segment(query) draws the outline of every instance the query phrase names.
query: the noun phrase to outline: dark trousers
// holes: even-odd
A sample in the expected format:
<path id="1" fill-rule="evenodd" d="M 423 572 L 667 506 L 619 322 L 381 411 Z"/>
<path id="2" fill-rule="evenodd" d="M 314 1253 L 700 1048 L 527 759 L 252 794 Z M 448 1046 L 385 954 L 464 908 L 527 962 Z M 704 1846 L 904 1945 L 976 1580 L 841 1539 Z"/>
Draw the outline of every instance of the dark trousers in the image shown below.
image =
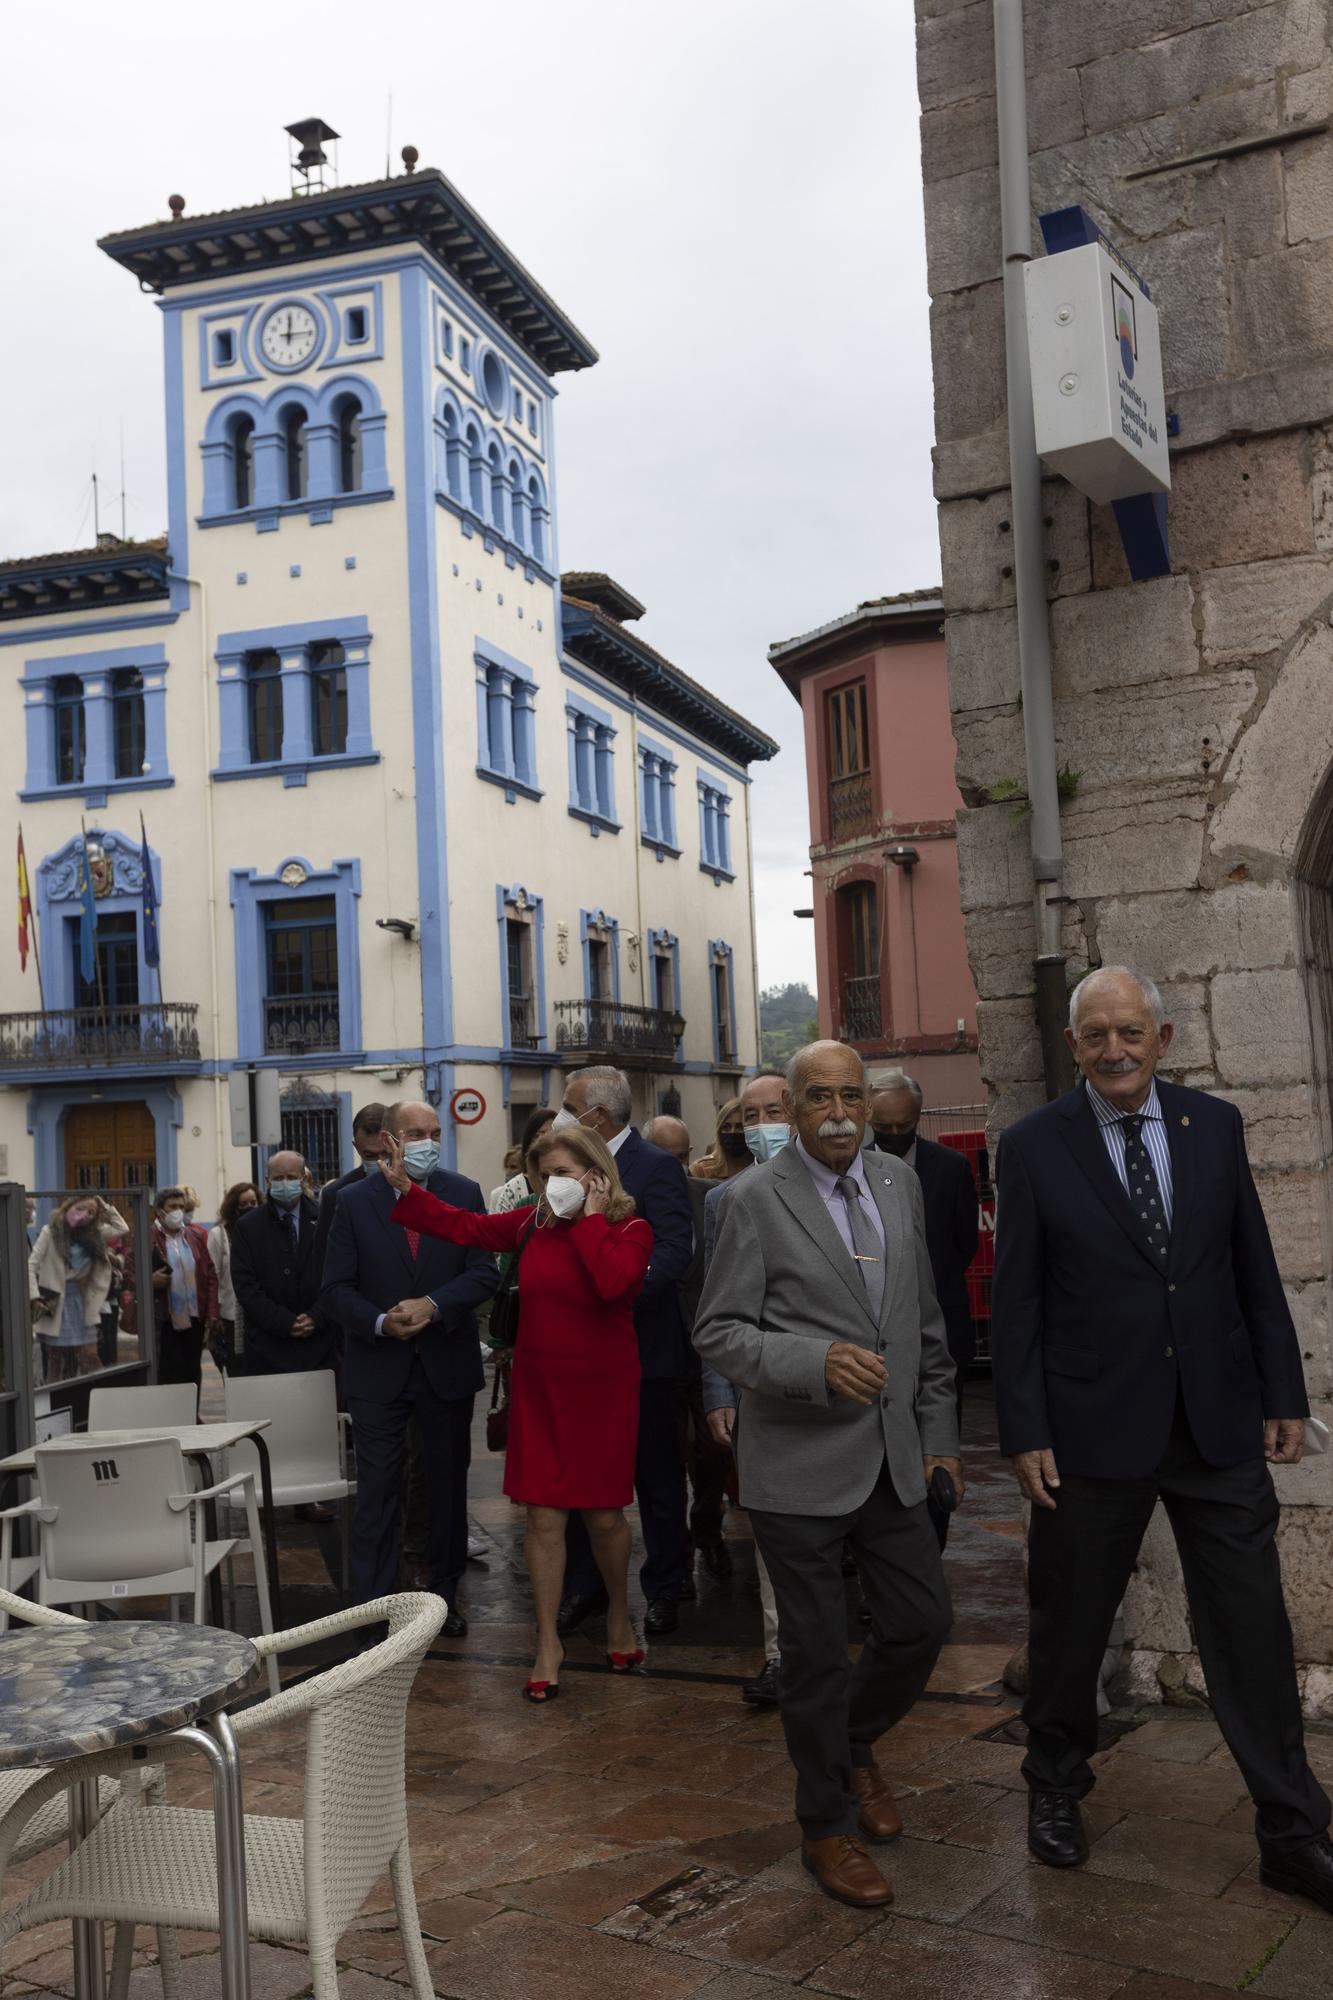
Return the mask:
<path id="1" fill-rule="evenodd" d="M 789 1755 L 796 1770 L 796 1815 L 807 1838 L 855 1833 L 860 1809 L 851 1792 L 850 1766 L 871 1764 L 875 1742 L 910 1710 L 925 1688 L 953 1618 L 938 1547 L 924 1501 L 907 1508 L 895 1494 L 886 1464 L 868 1498 L 851 1514 L 812 1516 L 750 1510 L 754 1534 L 771 1579 L 778 1612 L 781 1717 Z M 844 1543 L 853 1551 L 872 1625 L 855 1666 L 850 1665 L 842 1560 Z"/>
<path id="2" fill-rule="evenodd" d="M 1256 1805 L 1256 1831 L 1262 1844 L 1277 1849 L 1298 1847 L 1327 1829 L 1331 1809 L 1306 1760 L 1290 1625 L 1285 1608 L 1275 1536 L 1280 1513 L 1269 1470 L 1262 1456 L 1219 1470 L 1200 1458 L 1181 1405 L 1156 1475 L 1128 1481 L 1062 1476 L 1054 1511 L 1034 1507 L 1029 1534 L 1030 1692 L 1022 1713 L 1030 1734 L 1024 1774 L 1031 1787 L 1082 1797 L 1094 1784 L 1089 1758 L 1097 1746 L 1097 1677 L 1115 1614 L 1129 1581 L 1156 1500 L 1162 1499 L 1179 1552 L 1193 1625 L 1213 1711 Z"/>
<path id="3" fill-rule="evenodd" d="M 162 1384 L 193 1383 L 197 1389 L 201 1386 L 204 1331 L 202 1322 L 194 1319 L 188 1329 L 174 1329 L 168 1321 L 157 1326 L 158 1363 L 157 1379 Z"/>
<path id="4" fill-rule="evenodd" d="M 676 1379 L 643 1378 L 640 1385 L 640 1414 L 634 1483 L 646 1553 L 639 1576 L 646 1601 L 677 1599 L 689 1568 L 689 1535 L 686 1513 L 686 1487 L 678 1416 L 680 1385 Z M 567 1529 L 566 1594 L 591 1595 L 603 1587 L 581 1516 L 571 1512 Z"/>
<path id="5" fill-rule="evenodd" d="M 429 1586 L 454 1608 L 466 1559 L 467 1493 L 473 1396 L 444 1400 L 435 1395 L 419 1357 L 414 1357 L 412 1370 L 402 1393 L 387 1403 L 349 1397 L 356 1453 L 357 1487 L 351 1535 L 352 1597 L 358 1604 L 394 1592 L 398 1586 L 398 1559 L 408 1425 L 414 1418 L 422 1439 L 428 1510 L 426 1557 Z"/>
<path id="6" fill-rule="evenodd" d="M 734 1461 L 730 1447 L 717 1444 L 709 1432 L 703 1400 L 702 1376 L 690 1376 L 678 1387 L 679 1448 L 687 1469 L 691 1495 L 688 1519 L 689 1540 L 695 1549 L 718 1542 L 722 1538 L 723 1502 L 729 1472 Z"/>

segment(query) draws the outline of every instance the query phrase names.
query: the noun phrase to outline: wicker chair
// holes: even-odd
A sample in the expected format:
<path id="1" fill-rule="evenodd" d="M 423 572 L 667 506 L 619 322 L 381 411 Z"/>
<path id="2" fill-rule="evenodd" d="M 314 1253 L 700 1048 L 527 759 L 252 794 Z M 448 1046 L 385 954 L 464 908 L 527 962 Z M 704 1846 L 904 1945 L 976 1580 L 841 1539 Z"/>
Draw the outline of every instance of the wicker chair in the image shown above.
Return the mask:
<path id="1" fill-rule="evenodd" d="M 26 1816 L 20 1809 L 25 1798 L 49 1772 L 36 1768 L 0 1771 L 0 1825 L 8 1824 L 13 1811 L 17 1836 L 6 1852 L 3 1866 L 23 1862 L 69 1839 L 68 1793 L 63 1786 L 50 1794 Z M 0 1609 L 7 1621 L 12 1618 L 34 1626 L 80 1626 L 84 1621 L 70 1614 L 37 1604 L 0 1590 Z M 164 1793 L 164 1774 L 159 1767 L 140 1764 L 127 1777 L 124 1796 L 141 1803 L 148 1794 L 160 1800 Z M 162 1927 L 158 1929 L 159 1958 L 166 1970 L 163 1977 L 179 1984 L 179 1953 L 175 1932 Z M 117 1789 L 108 1777 L 98 1783 L 98 1810 L 103 1813 L 116 1801 Z"/>
<path id="2" fill-rule="evenodd" d="M 423 1592 L 381 1599 L 255 1642 L 262 1657 L 388 1622 L 388 1638 L 231 1718 L 240 1746 L 268 1726 L 306 1715 L 305 1819 L 246 1817 L 245 1839 L 249 1934 L 267 1942 L 306 1945 L 316 2000 L 339 2000 L 335 1947 L 385 1869 L 391 1873 L 398 1924 L 414 2000 L 433 2000 L 433 1987 L 421 1937 L 408 1845 L 404 1764 L 406 1705 L 419 1666 L 446 1613 L 444 1600 Z M 89 1918 L 118 1926 L 110 2000 L 126 2000 L 134 1925 L 216 1931 L 220 1928 L 214 1825 L 212 1813 L 122 1800 L 32 1894 L 0 1920 L 0 1945 L 26 1929 L 62 1918 Z M 82 1759 L 40 1778 L 0 1820 L 0 1870 L 5 1866 L 31 1812 L 74 1781 L 118 1775 L 133 1761 L 125 1752 Z M 154 1764 L 194 1758 L 192 1748 L 167 1737 L 150 1745 Z M 173 1953 L 162 1955 L 163 2000 L 179 2000 L 178 1965 Z"/>

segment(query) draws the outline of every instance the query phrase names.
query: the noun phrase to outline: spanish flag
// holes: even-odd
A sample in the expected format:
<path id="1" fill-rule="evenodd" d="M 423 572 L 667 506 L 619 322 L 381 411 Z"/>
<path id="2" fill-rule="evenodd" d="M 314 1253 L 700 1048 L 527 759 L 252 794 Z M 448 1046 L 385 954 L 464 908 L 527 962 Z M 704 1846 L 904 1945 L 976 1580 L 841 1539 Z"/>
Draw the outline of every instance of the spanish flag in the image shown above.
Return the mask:
<path id="1" fill-rule="evenodd" d="M 18 832 L 17 851 L 18 925 L 18 942 L 21 970 L 26 970 L 29 947 L 29 935 L 32 922 L 32 910 L 30 890 L 21 825 Z"/>

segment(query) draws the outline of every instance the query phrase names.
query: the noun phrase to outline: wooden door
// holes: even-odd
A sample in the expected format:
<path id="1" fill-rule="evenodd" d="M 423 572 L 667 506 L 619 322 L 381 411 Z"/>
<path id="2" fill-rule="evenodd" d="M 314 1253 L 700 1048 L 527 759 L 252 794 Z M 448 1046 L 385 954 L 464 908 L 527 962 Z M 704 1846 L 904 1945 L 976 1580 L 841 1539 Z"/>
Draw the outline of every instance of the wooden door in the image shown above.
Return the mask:
<path id="1" fill-rule="evenodd" d="M 151 1188 L 156 1185 L 156 1132 L 152 1114 L 143 1102 L 73 1106 L 65 1118 L 65 1187 L 71 1189 L 121 1189 L 137 1187 Z"/>

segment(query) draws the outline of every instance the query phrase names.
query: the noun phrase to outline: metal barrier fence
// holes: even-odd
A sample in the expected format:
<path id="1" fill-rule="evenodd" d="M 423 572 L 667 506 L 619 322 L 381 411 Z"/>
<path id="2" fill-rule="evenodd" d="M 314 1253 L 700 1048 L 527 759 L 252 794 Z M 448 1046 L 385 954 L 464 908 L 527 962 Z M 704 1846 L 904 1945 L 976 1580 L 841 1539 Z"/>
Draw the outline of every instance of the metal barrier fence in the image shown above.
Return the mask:
<path id="1" fill-rule="evenodd" d="M 928 1139 L 937 1140 L 945 1133 L 985 1129 L 987 1108 L 985 1104 L 945 1107 L 927 1107 L 923 1109 L 919 1123 L 921 1134 Z"/>

